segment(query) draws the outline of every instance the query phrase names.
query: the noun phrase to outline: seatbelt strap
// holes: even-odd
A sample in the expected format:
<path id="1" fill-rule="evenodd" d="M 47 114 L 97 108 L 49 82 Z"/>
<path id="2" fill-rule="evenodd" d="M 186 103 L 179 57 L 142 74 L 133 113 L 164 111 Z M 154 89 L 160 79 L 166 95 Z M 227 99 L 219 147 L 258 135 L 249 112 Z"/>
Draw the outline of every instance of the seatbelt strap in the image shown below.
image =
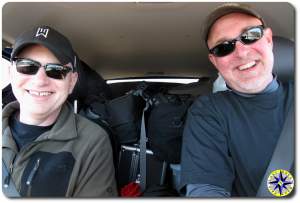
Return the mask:
<path id="1" fill-rule="evenodd" d="M 295 131 L 294 116 L 294 101 L 292 101 L 291 105 L 288 112 L 283 128 L 272 156 L 271 160 L 264 176 L 259 187 L 258 191 L 256 195 L 258 197 L 275 197 L 274 195 L 269 192 L 267 182 L 268 178 L 272 171 L 276 170 L 281 169 L 289 171 L 293 168 L 294 160 L 294 156 L 295 134 L 294 129 Z"/>
<path id="2" fill-rule="evenodd" d="M 12 179 L 8 169 L 6 165 L 5 164 L 4 160 L 2 158 L 2 190 L 5 195 L 6 196 L 11 198 L 12 197 L 20 197 L 20 195 L 16 188 L 14 183 Z"/>
<path id="3" fill-rule="evenodd" d="M 146 169 L 147 165 L 146 160 L 146 153 L 147 147 L 146 149 L 147 140 L 145 124 L 145 112 L 148 110 L 149 106 L 149 102 L 146 101 L 146 105 L 144 109 L 143 110 L 141 125 L 140 142 L 140 152 L 139 161 L 140 169 L 140 182 L 141 192 L 144 192 L 146 188 L 146 177 L 147 173 Z"/>

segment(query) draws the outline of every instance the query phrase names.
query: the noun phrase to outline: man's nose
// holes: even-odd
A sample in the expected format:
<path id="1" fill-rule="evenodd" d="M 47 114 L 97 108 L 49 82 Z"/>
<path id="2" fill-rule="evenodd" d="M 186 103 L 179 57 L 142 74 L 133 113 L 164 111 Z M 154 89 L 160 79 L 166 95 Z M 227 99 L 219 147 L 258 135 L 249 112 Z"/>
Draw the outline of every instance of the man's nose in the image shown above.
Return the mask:
<path id="1" fill-rule="evenodd" d="M 49 77 L 47 75 L 44 67 L 40 67 L 37 72 L 34 76 L 33 79 L 35 84 L 36 83 L 38 85 L 44 85 L 49 83 Z"/>
<path id="2" fill-rule="evenodd" d="M 247 57 L 249 52 L 249 47 L 246 47 L 248 46 L 239 41 L 237 41 L 235 45 L 235 47 L 234 54 L 239 57 L 244 58 L 242 57 Z"/>

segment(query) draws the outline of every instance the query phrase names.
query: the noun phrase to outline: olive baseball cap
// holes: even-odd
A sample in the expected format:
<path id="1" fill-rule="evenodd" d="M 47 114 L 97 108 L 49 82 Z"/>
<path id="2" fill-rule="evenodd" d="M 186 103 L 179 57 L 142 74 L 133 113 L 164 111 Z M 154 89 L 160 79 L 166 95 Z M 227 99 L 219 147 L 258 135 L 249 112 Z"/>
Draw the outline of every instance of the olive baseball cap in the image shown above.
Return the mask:
<path id="1" fill-rule="evenodd" d="M 42 45 L 49 49 L 63 65 L 71 63 L 75 72 L 77 69 L 77 60 L 78 60 L 70 42 L 66 37 L 56 30 L 48 26 L 42 25 L 43 26 L 38 26 L 28 30 L 22 33 L 16 38 L 14 46 L 11 55 L 11 60 L 16 57 L 19 52 L 24 48 L 29 45 L 36 44 Z"/>
<path id="2" fill-rule="evenodd" d="M 226 3 L 219 6 L 208 15 L 204 22 L 202 32 L 205 43 L 207 43 L 207 41 L 209 34 L 211 28 L 216 21 L 223 16 L 224 16 L 231 13 L 242 13 L 250 15 L 255 17 L 261 20 L 263 26 L 266 27 L 266 23 L 260 14 L 249 6 L 250 5 L 238 3 Z"/>

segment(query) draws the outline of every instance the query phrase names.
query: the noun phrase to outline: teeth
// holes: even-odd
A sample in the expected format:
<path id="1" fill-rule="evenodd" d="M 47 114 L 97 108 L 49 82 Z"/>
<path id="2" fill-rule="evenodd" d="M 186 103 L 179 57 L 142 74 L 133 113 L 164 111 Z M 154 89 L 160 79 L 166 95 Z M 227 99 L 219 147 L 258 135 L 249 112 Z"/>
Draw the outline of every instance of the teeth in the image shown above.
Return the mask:
<path id="1" fill-rule="evenodd" d="M 37 91 L 29 90 L 29 93 L 33 95 L 40 96 L 47 96 L 51 94 L 51 92 L 39 92 Z"/>
<path id="2" fill-rule="evenodd" d="M 244 70 L 252 67 L 257 63 L 254 61 L 252 62 L 251 62 L 247 64 L 243 65 L 239 67 L 239 70 Z"/>
<path id="3" fill-rule="evenodd" d="M 42 92 L 41 91 L 40 96 L 46 96 L 52 94 L 49 92 Z"/>

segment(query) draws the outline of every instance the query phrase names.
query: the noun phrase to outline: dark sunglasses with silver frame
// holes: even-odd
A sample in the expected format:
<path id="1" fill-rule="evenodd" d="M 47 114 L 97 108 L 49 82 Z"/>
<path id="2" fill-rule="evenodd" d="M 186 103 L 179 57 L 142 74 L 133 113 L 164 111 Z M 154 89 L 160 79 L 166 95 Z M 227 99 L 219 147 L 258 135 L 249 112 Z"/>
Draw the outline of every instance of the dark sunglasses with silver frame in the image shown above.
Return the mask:
<path id="1" fill-rule="evenodd" d="M 13 64 L 15 64 L 17 72 L 28 75 L 33 75 L 37 73 L 40 67 L 43 67 L 45 70 L 46 74 L 49 78 L 62 80 L 63 79 L 65 78 L 68 73 L 72 71 L 73 73 L 73 68 L 65 65 L 53 63 L 48 63 L 44 65 L 43 65 L 39 62 L 35 61 L 31 59 L 25 58 L 13 58 L 12 61 Z"/>
<path id="2" fill-rule="evenodd" d="M 248 28 L 237 37 L 237 38 L 230 40 L 225 41 L 215 46 L 211 49 L 209 49 L 209 52 L 215 56 L 218 57 L 223 57 L 228 55 L 234 51 L 236 42 L 239 41 L 243 44 L 246 45 L 252 44 L 254 43 L 263 37 L 264 27 L 263 25 L 258 25 L 260 26 L 256 26 Z"/>

